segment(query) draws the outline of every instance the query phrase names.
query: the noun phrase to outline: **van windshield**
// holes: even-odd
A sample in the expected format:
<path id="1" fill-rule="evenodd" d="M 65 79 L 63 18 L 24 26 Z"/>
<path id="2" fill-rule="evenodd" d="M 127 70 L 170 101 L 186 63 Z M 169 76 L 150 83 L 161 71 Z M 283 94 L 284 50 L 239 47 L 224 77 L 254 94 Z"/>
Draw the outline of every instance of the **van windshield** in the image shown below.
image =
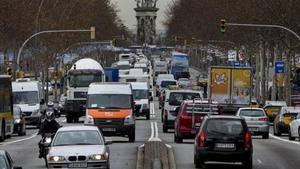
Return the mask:
<path id="1" fill-rule="evenodd" d="M 161 87 L 164 88 L 165 88 L 171 85 L 176 85 L 176 81 L 162 81 L 161 83 Z"/>
<path id="2" fill-rule="evenodd" d="M 120 69 L 118 70 L 127 70 L 131 68 L 131 66 L 129 65 L 118 65 L 116 66 Z"/>
<path id="3" fill-rule="evenodd" d="M 91 83 L 96 82 L 101 82 L 101 76 L 97 75 L 92 75 L 82 74 L 80 75 L 71 75 L 70 78 L 70 87 L 88 87 Z"/>
<path id="4" fill-rule="evenodd" d="M 148 99 L 148 93 L 149 95 L 148 90 L 133 90 L 133 96 L 135 100 L 146 99 Z"/>
<path id="5" fill-rule="evenodd" d="M 88 96 L 88 107 L 91 108 L 112 109 L 127 109 L 131 108 L 131 95 L 121 94 L 93 94 Z"/>
<path id="6" fill-rule="evenodd" d="M 21 92 L 13 92 L 13 103 L 16 104 L 37 104 L 39 103 L 38 96 L 38 92 L 36 91 L 23 91 Z"/>
<path id="7" fill-rule="evenodd" d="M 169 100 L 169 104 L 175 106 L 179 106 L 183 100 L 192 100 L 196 98 L 200 98 L 201 97 L 199 93 L 191 93 L 181 92 L 183 93 L 172 92 L 170 95 Z"/>

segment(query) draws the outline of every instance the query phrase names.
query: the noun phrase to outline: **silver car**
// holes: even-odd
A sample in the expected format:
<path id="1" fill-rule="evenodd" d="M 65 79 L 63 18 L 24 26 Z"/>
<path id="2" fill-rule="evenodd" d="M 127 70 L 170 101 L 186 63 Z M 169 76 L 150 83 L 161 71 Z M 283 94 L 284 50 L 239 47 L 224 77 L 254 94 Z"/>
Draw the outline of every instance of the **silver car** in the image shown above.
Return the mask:
<path id="1" fill-rule="evenodd" d="M 76 126 L 72 127 L 66 127 L 60 128 L 54 137 L 53 141 L 51 144 L 47 158 L 47 162 L 48 168 L 88 168 L 107 169 L 110 167 L 109 162 L 109 149 L 107 145 L 111 143 L 111 141 L 107 142 L 104 141 L 104 138 L 98 128 L 93 126 Z"/>
<path id="2" fill-rule="evenodd" d="M 260 108 L 254 108 L 248 107 L 250 108 L 240 108 L 237 113 L 236 116 L 240 116 L 244 118 L 245 118 L 246 122 L 248 126 L 249 131 L 254 135 L 262 135 L 263 139 L 268 139 L 269 137 L 269 120 L 264 110 Z"/>

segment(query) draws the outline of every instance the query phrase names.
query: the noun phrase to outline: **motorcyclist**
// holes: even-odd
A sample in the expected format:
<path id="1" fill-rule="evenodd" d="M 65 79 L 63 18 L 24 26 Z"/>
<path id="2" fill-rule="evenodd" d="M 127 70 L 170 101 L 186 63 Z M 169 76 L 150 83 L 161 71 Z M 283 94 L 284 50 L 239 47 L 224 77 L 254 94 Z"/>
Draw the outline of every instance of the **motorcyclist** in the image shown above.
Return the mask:
<path id="1" fill-rule="evenodd" d="M 50 133 L 54 135 L 60 127 L 60 125 L 55 119 L 54 111 L 53 107 L 53 103 L 48 103 L 48 109 L 45 114 L 45 119 L 42 123 L 38 133 L 39 134 L 43 137 L 39 143 L 39 158 L 42 158 L 43 154 L 43 139 L 45 135 L 45 133 Z"/>

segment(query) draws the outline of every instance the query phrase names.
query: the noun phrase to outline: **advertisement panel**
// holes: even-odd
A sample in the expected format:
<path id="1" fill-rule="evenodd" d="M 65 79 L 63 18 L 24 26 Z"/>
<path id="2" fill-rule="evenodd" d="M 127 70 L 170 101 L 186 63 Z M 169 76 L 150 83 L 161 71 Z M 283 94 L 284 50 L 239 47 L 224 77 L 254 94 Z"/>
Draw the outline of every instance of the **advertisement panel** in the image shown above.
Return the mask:
<path id="1" fill-rule="evenodd" d="M 232 69 L 232 87 L 231 91 L 232 100 L 232 104 L 249 104 L 251 101 L 251 91 L 252 85 L 251 80 L 252 82 L 251 73 L 251 69 L 246 69 L 242 68 L 244 69 Z"/>
<path id="2" fill-rule="evenodd" d="M 213 67 L 211 69 L 211 82 L 210 90 L 211 98 L 213 101 L 217 101 L 218 103 L 229 104 L 230 102 L 230 72 L 231 70 L 227 68 L 223 68 Z"/>

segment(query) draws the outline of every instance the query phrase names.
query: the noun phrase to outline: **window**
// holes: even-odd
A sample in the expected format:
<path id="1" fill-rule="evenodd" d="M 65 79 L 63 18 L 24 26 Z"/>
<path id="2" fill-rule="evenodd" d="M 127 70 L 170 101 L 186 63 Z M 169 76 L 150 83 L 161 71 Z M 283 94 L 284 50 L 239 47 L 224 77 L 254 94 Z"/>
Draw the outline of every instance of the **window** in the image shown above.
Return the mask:
<path id="1" fill-rule="evenodd" d="M 38 92 L 36 91 L 23 91 L 25 92 L 21 91 L 23 92 L 13 92 L 13 100 L 14 104 L 38 104 L 39 102 L 38 96 Z"/>
<path id="2" fill-rule="evenodd" d="M 70 80 L 69 82 L 71 87 L 88 87 L 91 83 L 96 82 L 101 82 L 101 76 L 99 75 L 72 75 L 70 76 Z"/>
<path id="3" fill-rule="evenodd" d="M 200 94 L 198 93 L 183 93 L 185 92 L 181 93 L 173 92 L 170 94 L 169 100 L 169 104 L 172 105 L 179 106 L 183 100 L 193 100 L 195 98 L 200 98 Z"/>
<path id="4" fill-rule="evenodd" d="M 58 146 L 75 145 L 104 145 L 103 140 L 100 135 L 97 131 L 62 131 L 58 133 L 57 134 L 53 143 L 53 146 Z"/>
<path id="5" fill-rule="evenodd" d="M 135 100 L 145 99 L 149 99 L 148 98 L 149 93 L 148 90 L 133 90 L 133 96 Z"/>
<path id="6" fill-rule="evenodd" d="M 105 108 L 118 109 L 120 108 L 127 109 L 131 108 L 131 95 L 119 94 L 96 94 L 92 95 L 89 95 L 88 98 L 88 107 L 91 108 Z"/>
<path id="7" fill-rule="evenodd" d="M 249 109 L 245 109 L 240 111 L 240 116 L 254 117 L 258 117 L 265 116 L 265 115 L 264 111 L 260 110 L 251 109 L 253 110 Z"/>
<path id="8" fill-rule="evenodd" d="M 239 135 L 243 134 L 244 128 L 243 130 L 243 126 L 241 120 L 229 119 L 211 119 L 207 121 L 207 128 L 206 126 L 207 134 L 210 135 Z"/>

